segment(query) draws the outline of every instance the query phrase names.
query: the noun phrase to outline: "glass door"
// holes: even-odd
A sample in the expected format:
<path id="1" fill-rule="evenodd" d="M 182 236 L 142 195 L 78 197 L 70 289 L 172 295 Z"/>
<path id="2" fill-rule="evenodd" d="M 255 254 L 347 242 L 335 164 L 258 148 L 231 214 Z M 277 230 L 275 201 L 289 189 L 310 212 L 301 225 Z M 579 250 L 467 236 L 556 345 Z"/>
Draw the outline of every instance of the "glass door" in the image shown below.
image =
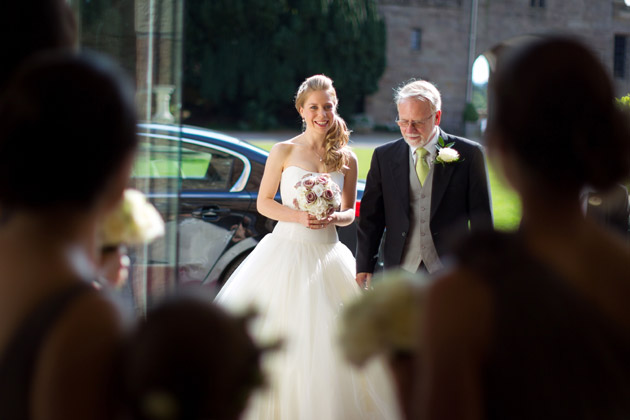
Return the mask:
<path id="1" fill-rule="evenodd" d="M 179 0 L 68 0 L 77 17 L 79 33 L 79 47 L 107 54 L 118 62 L 135 81 L 138 114 L 140 122 L 160 124 L 171 127 L 180 125 L 181 92 L 183 1 Z M 119 292 L 141 315 L 154 302 L 170 292 L 176 285 L 178 278 L 178 227 L 178 199 L 181 181 L 180 170 L 171 168 L 171 175 L 160 179 L 159 185 L 147 176 L 132 176 L 130 187 L 141 190 L 159 210 L 166 223 L 166 233 L 164 237 L 150 244 L 129 249 L 131 262 L 129 280 Z M 138 126 L 141 145 L 133 175 L 137 175 L 150 165 L 155 165 L 157 149 L 153 146 L 155 137 L 150 132 L 147 123 Z M 181 148 L 175 147 L 168 165 L 181 165 Z"/>

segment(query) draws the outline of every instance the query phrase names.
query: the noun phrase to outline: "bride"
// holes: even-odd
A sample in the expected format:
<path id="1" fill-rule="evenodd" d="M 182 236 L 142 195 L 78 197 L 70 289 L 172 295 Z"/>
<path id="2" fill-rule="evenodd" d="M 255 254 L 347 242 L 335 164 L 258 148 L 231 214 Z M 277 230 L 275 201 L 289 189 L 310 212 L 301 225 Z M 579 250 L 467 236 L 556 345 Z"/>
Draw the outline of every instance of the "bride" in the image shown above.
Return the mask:
<path id="1" fill-rule="evenodd" d="M 251 400 L 245 419 L 309 419 L 396 419 L 400 417 L 392 382 L 384 362 L 379 360 L 359 371 L 346 364 L 338 348 L 336 336 L 337 321 L 344 303 L 362 293 L 355 281 L 355 261 L 349 249 L 338 240 L 335 226 L 345 226 L 353 223 L 357 176 L 357 158 L 347 147 L 349 132 L 344 122 L 337 114 L 337 97 L 331 79 L 322 75 L 315 75 L 305 80 L 296 93 L 295 106 L 303 120 L 304 132 L 296 137 L 276 144 L 271 150 L 260 186 L 257 204 L 260 213 L 278 222 L 273 232 L 265 237 L 229 279 L 216 297 L 216 302 L 230 309 L 241 311 L 253 305 L 261 315 L 253 327 L 253 333 L 258 340 L 282 339 L 283 349 L 266 358 L 265 365 L 269 387 Z M 326 174 L 333 183 L 338 185 L 341 196 L 341 207 L 320 219 L 298 207 L 298 184 L 310 175 L 327 180 Z M 280 186 L 282 204 L 273 200 Z"/>

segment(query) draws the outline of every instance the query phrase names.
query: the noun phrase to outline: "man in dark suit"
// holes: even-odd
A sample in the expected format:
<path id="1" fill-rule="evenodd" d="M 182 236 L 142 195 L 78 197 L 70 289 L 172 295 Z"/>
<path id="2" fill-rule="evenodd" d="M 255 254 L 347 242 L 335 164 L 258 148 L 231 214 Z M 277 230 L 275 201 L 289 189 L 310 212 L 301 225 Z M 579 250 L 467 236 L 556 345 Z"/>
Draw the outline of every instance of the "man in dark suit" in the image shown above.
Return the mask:
<path id="1" fill-rule="evenodd" d="M 379 248 L 384 231 L 383 253 L 385 269 L 400 267 L 412 272 L 423 270 L 434 272 L 442 268 L 444 257 L 450 252 L 453 241 L 472 230 L 490 228 L 493 224 L 488 179 L 483 150 L 480 144 L 447 134 L 439 126 L 442 114 L 440 93 L 432 83 L 421 80 L 408 83 L 397 91 L 395 98 L 398 111 L 398 122 L 403 138 L 378 147 L 374 151 L 361 205 L 361 214 L 358 226 L 357 263 L 357 282 L 364 287 L 368 286 L 377 261 Z"/>

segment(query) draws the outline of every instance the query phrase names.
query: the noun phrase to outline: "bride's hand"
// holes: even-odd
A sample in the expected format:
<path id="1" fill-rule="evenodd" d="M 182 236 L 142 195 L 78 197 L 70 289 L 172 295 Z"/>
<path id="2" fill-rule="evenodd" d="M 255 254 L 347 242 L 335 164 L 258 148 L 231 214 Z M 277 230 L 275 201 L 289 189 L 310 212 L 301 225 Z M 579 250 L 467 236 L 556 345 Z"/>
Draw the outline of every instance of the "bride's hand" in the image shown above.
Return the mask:
<path id="1" fill-rule="evenodd" d="M 303 212 L 306 217 L 301 214 L 299 220 L 300 223 L 310 229 L 322 229 L 326 227 L 333 221 L 333 217 L 328 217 L 325 219 L 318 219 L 314 216 L 306 212 Z"/>
<path id="2" fill-rule="evenodd" d="M 329 216 L 322 220 L 320 220 L 321 226 L 323 228 L 324 228 L 331 224 L 335 224 L 336 220 L 337 220 L 336 215 L 338 213 L 334 213 L 330 216 Z"/>
<path id="3" fill-rule="evenodd" d="M 323 219 L 315 219 L 315 222 L 314 222 L 312 227 L 315 229 L 322 229 L 327 227 L 327 226 L 331 224 L 335 224 L 335 223 L 337 219 L 336 217 L 336 213 L 331 214 L 333 215 L 327 217 Z"/>
<path id="4" fill-rule="evenodd" d="M 298 218 L 298 222 L 302 225 L 310 229 L 319 229 L 321 226 L 322 221 L 319 220 L 314 216 L 305 211 L 299 211 Z"/>
<path id="5" fill-rule="evenodd" d="M 308 228 L 310 228 L 310 223 L 312 216 L 308 212 L 304 211 L 298 210 L 298 213 L 297 222 L 304 226 Z"/>

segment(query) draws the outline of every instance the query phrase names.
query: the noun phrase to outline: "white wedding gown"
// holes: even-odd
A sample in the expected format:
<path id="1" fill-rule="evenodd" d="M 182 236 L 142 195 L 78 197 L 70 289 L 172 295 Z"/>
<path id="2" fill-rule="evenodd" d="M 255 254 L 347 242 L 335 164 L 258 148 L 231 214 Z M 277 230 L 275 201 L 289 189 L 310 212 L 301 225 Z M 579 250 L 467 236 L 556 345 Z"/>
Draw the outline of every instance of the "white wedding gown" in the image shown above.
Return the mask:
<path id="1" fill-rule="evenodd" d="M 338 323 L 343 304 L 362 293 L 355 281 L 355 261 L 349 249 L 338 240 L 335 227 L 331 225 L 325 229 L 312 230 L 296 223 L 278 222 L 273 231 L 264 238 L 233 274 L 216 297 L 216 303 L 239 313 L 252 305 L 259 311 L 259 316 L 252 326 L 252 332 L 257 339 L 265 341 L 283 338 L 283 348 L 264 359 L 264 365 L 269 386 L 254 395 L 243 418 L 267 420 L 326 420 L 381 419 L 394 420 L 400 418 L 393 382 L 385 363 L 379 359 L 361 369 L 349 365 L 343 358 L 337 340 Z M 283 171 L 280 188 L 283 204 L 292 207 L 296 191 L 293 186 L 309 171 L 290 165 Z M 337 172 L 330 174 L 333 181 L 343 189 L 343 173 Z"/>

